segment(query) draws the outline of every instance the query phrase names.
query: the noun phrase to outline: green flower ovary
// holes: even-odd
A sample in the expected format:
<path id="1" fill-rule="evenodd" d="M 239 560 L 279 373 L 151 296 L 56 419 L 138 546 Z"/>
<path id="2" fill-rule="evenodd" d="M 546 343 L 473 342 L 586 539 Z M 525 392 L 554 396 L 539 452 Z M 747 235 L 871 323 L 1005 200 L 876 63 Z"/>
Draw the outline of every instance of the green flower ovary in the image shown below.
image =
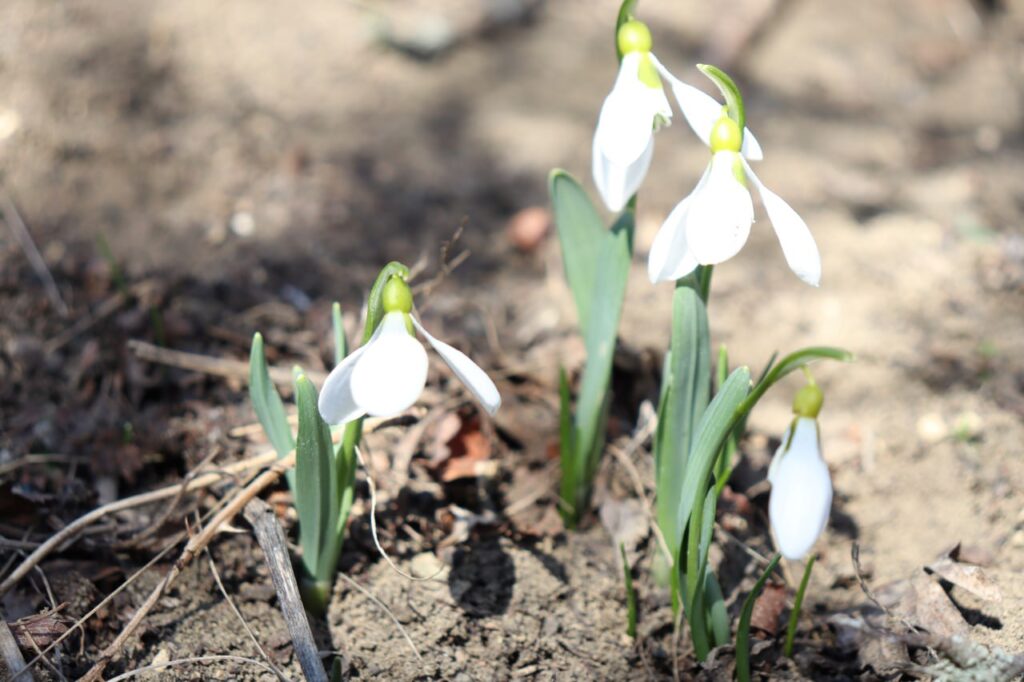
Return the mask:
<path id="1" fill-rule="evenodd" d="M 617 43 L 620 53 L 624 55 L 633 52 L 640 52 L 645 53 L 650 51 L 652 46 L 652 40 L 650 32 L 647 26 L 642 22 L 635 20 L 631 20 L 622 24 L 617 33 Z"/>
<path id="2" fill-rule="evenodd" d="M 742 146 L 742 132 L 736 122 L 727 115 L 722 115 L 715 123 L 712 128 L 710 136 L 710 146 L 713 153 L 721 151 L 728 151 L 739 152 Z"/>
<path id="3" fill-rule="evenodd" d="M 399 277 L 393 276 L 388 279 L 383 289 L 381 297 L 381 304 L 385 313 L 400 312 L 407 314 L 411 312 L 413 301 L 411 291 L 407 283 Z"/>
<path id="4" fill-rule="evenodd" d="M 794 414 L 800 417 L 805 417 L 816 419 L 822 406 L 824 398 L 823 393 L 817 385 L 813 384 L 808 384 L 799 390 L 794 398 L 793 407 Z"/>

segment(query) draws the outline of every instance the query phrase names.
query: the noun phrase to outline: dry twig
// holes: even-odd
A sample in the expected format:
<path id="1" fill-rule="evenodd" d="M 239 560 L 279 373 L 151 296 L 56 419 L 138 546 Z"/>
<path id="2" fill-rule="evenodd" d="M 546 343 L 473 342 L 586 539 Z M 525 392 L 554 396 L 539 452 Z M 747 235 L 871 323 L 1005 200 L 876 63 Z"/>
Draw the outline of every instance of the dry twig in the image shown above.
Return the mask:
<path id="1" fill-rule="evenodd" d="M 5 619 L 0 615 L 0 656 L 12 677 L 16 676 L 20 674 L 22 678 L 30 682 L 34 679 L 26 664 L 16 640 L 12 632 Z"/>
<path id="2" fill-rule="evenodd" d="M 215 357 L 167 349 L 141 340 L 129 340 L 128 347 L 136 356 L 143 360 L 207 374 L 248 382 L 249 374 L 249 363 L 246 361 Z M 279 386 L 290 391 L 294 377 L 290 368 L 270 367 L 269 374 L 272 381 Z M 306 375 L 319 384 L 326 378 L 326 373 L 315 371 L 307 371 Z"/>
<path id="3" fill-rule="evenodd" d="M 7 592 L 50 553 L 78 536 L 85 528 L 106 516 L 117 512 L 174 497 L 181 491 L 181 484 L 176 484 L 164 488 L 137 495 L 102 506 L 89 512 L 70 523 L 39 546 L 0 584 L 0 597 Z M 264 467 L 278 458 L 275 452 L 271 451 L 224 467 L 223 472 L 238 473 Z M 224 473 L 217 472 L 199 476 L 187 485 L 187 490 L 192 491 L 209 487 L 224 479 Z"/>
<path id="4" fill-rule="evenodd" d="M 284 535 L 273 511 L 266 503 L 258 499 L 254 499 L 245 506 L 244 515 L 252 526 L 258 542 L 266 557 L 271 576 L 295 652 L 306 679 L 312 682 L 327 682 L 327 677 L 312 635 L 288 553 Z"/>
<path id="5" fill-rule="evenodd" d="M 0 190 L 0 210 L 6 223 L 21 247 L 36 275 L 42 282 L 48 297 L 61 316 L 67 317 L 69 310 L 61 295 L 56 283 L 51 273 L 37 247 L 14 202 L 7 192 Z"/>
<path id="6" fill-rule="evenodd" d="M 81 682 L 95 682 L 101 679 L 106 666 L 119 652 L 163 594 L 197 554 L 213 539 L 220 526 L 234 518 L 252 498 L 268 486 L 273 483 L 289 468 L 295 464 L 295 454 L 294 450 L 285 457 L 279 460 L 269 469 L 261 474 L 231 499 L 227 506 L 219 512 L 203 530 L 189 540 L 178 559 L 167 574 L 135 612 L 131 619 L 110 645 L 105 648 L 92 668 L 81 678 Z"/>

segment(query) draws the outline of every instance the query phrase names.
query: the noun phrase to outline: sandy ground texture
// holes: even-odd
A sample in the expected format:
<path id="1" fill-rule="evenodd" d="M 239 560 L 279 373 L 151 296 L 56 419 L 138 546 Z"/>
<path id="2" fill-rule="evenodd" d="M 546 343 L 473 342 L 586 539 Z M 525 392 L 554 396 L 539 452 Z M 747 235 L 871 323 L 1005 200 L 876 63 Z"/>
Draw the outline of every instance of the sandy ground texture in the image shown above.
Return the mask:
<path id="1" fill-rule="evenodd" d="M 646 679 L 672 676 L 671 610 L 648 574 L 654 548 L 626 466 L 606 455 L 588 529 L 566 537 L 554 512 L 557 367 L 578 368 L 583 356 L 553 234 L 523 251 L 509 239 L 510 224 L 546 222 L 546 184 L 552 166 L 589 181 L 590 142 L 597 111 L 615 75 L 611 0 L 480 0 L 276 3 L 265 0 L 146 2 L 5 0 L 0 6 L 0 188 L 28 226 L 71 312 L 61 317 L 27 262 L 4 213 L 0 258 L 0 466 L 30 453 L 66 453 L 57 469 L 6 467 L 0 514 L 5 539 L 35 541 L 98 503 L 176 481 L 214 450 L 223 462 L 263 447 L 227 432 L 252 420 L 243 382 L 154 368 L 132 358 L 124 340 L 138 338 L 219 357 L 245 359 L 252 331 L 265 331 L 274 363 L 328 369 L 328 303 L 340 299 L 354 328 L 364 288 L 387 260 L 422 261 L 436 274 L 441 246 L 463 225 L 456 249 L 471 256 L 418 302 L 429 327 L 494 370 L 506 399 L 477 479 L 454 481 L 436 463 L 444 409 L 465 404 L 451 382 L 417 415 L 427 434 L 398 468 L 402 429 L 389 429 L 374 442 L 372 468 L 381 480 L 384 541 L 406 571 L 442 573 L 433 581 L 411 584 L 378 559 L 369 538 L 366 505 L 357 505 L 342 570 L 390 608 L 418 649 L 421 662 L 380 606 L 341 578 L 326 621 L 313 627 L 322 650 L 340 652 L 347 675 L 364 679 Z M 716 270 L 710 309 L 713 342 L 727 344 L 733 361 L 760 368 L 772 353 L 809 345 L 841 345 L 857 355 L 855 364 L 817 369 L 826 398 L 821 431 L 836 490 L 831 526 L 821 541 L 797 660 L 782 662 L 767 632 L 754 664 L 790 677 L 874 677 L 907 669 L 892 652 L 865 654 L 849 619 L 871 606 L 850 557 L 856 542 L 865 586 L 897 622 L 923 623 L 954 602 L 954 632 L 1009 653 L 1024 653 L 1024 294 L 1024 4 L 1010 0 L 640 2 L 659 57 L 685 79 L 703 85 L 693 64 L 709 60 L 731 71 L 745 91 L 749 124 L 766 150 L 758 175 L 807 219 L 823 255 L 821 289 L 808 288 L 790 272 L 762 212 L 741 255 Z M 707 155 L 679 115 L 658 137 L 653 166 L 640 198 L 636 253 L 621 330 L 612 439 L 624 447 L 655 387 L 669 326 L 670 287 L 649 285 L 644 262 L 658 225 L 704 170 Z M 203 555 L 107 674 L 208 653 L 261 656 L 220 592 Z M 771 392 L 753 413 L 716 557 L 734 615 L 770 546 L 764 522 L 766 462 L 787 422 L 794 380 Z M 249 538 L 224 535 L 212 549 L 226 586 L 270 659 L 288 675 L 299 674 L 258 550 Z M 155 554 L 154 545 L 114 546 L 97 533 L 43 566 L 70 618 L 79 616 Z M 54 666 L 75 677 L 113 637 L 156 579 L 152 571 L 108 607 Z M 624 595 L 608 518 L 628 513 L 641 519 L 632 551 L 641 595 L 641 644 L 624 638 Z M 272 679 L 252 665 L 222 662 L 173 668 L 180 679 Z M 9 622 L 50 604 L 38 576 L 3 598 Z M 728 676 L 730 652 L 702 668 L 682 656 L 685 676 Z M 642 446 L 624 455 L 641 474 L 650 473 L 650 453 Z M 1 560 L 15 562 L 24 547 L 6 541 Z M 125 285 L 130 302 L 102 308 Z M 937 563 L 959 543 L 955 569 Z"/>

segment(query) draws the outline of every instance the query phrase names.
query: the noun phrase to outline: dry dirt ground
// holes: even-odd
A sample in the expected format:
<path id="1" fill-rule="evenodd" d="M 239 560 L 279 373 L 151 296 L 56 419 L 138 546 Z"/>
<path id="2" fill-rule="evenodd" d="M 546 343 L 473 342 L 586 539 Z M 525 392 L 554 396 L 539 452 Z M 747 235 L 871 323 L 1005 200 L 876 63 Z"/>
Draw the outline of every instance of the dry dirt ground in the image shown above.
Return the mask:
<path id="1" fill-rule="evenodd" d="M 561 534 L 553 507 L 556 367 L 582 360 L 554 237 L 523 254 L 508 241 L 507 225 L 522 209 L 546 205 L 546 173 L 557 165 L 588 181 L 592 125 L 616 69 L 610 35 L 617 3 L 607 0 L 380 2 L 229 0 L 5 1 L 0 5 L 0 186 L 27 224 L 71 312 L 59 315 L 13 237 L 9 204 L 0 236 L 0 565 L 11 566 L 32 544 L 95 504 L 175 481 L 213 452 L 221 464 L 264 447 L 227 432 L 253 420 L 242 383 L 143 364 L 124 345 L 132 337 L 218 357 L 245 359 L 252 331 L 263 329 L 275 364 L 327 368 L 328 303 L 337 298 L 355 321 L 365 287 L 386 260 L 426 261 L 426 278 L 438 270 L 438 250 L 461 224 L 470 258 L 419 302 L 429 324 L 496 372 L 507 401 L 497 420 L 488 475 L 449 485 L 430 464 L 442 429 L 435 412 L 422 448 L 391 478 L 400 427 L 378 436 L 372 464 L 385 491 L 384 542 L 407 569 L 445 571 L 434 582 L 410 583 L 375 558 L 364 506 L 357 507 L 341 569 L 391 608 L 424 658 L 419 662 L 391 621 L 362 593 L 340 580 L 327 619 L 314 627 L 322 649 L 338 652 L 350 677 L 385 679 L 647 679 L 672 675 L 671 611 L 648 573 L 653 542 L 637 546 L 642 642 L 625 638 L 622 576 L 608 532 L 596 516 L 578 536 Z M 714 342 L 727 344 L 733 360 L 759 368 L 775 350 L 838 344 L 856 353 L 856 363 L 816 370 L 827 397 L 821 428 L 836 493 L 795 664 L 763 649 L 755 660 L 764 674 L 812 678 L 879 677 L 895 659 L 857 655 L 862 642 L 836 619 L 868 604 L 849 555 L 857 542 L 865 581 L 881 602 L 910 608 L 906 580 L 955 545 L 1000 588 L 1001 600 L 974 604 L 950 584 L 975 642 L 1024 653 L 1024 445 L 1024 3 L 1010 0 L 640 2 L 660 59 L 697 84 L 696 62 L 720 62 L 745 88 L 749 122 L 766 150 L 758 175 L 808 220 L 823 255 L 823 286 L 812 290 L 790 274 L 764 218 L 741 255 L 716 270 L 710 311 Z M 667 343 L 670 289 L 648 284 L 643 264 L 655 230 L 702 170 L 706 154 L 681 119 L 658 135 L 654 164 L 640 200 L 637 254 L 622 325 L 613 435 L 624 441 L 656 389 L 658 358 Z M 200 556 L 107 674 L 192 655 L 260 656 Z M 66 616 L 77 618 L 155 554 L 153 539 L 117 548 L 100 532 L 69 548 L 3 599 L 8 621 L 66 600 Z M 785 429 L 794 380 L 769 394 L 755 412 L 722 527 L 753 551 L 768 553 L 763 478 L 774 440 Z M 256 638 L 286 675 L 299 674 L 257 545 L 245 534 L 218 539 L 211 558 Z M 102 611 L 53 661 L 54 669 L 78 676 L 118 631 L 163 570 L 158 566 Z M 758 564 L 724 533 L 718 562 L 735 615 Z M 252 664 L 219 661 L 164 673 L 182 679 L 271 679 Z M 595 501 L 609 510 L 635 494 L 624 469 L 607 457 Z M 729 667 L 695 667 L 682 646 L 683 675 L 727 676 Z M 153 535 L 166 540 L 182 528 L 185 509 Z M 48 464 L 19 465 L 28 453 L 59 454 Z M 641 474 L 651 468 L 643 447 L 631 455 Z M 159 509 L 107 532 L 153 521 Z"/>

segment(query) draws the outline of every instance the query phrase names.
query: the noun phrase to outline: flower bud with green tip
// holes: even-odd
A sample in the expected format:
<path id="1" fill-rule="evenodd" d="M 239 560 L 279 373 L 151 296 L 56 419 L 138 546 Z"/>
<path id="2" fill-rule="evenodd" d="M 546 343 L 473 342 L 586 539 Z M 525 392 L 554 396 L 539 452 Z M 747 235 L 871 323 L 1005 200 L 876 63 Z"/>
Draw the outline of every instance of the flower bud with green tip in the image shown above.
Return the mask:
<path id="1" fill-rule="evenodd" d="M 817 420 L 823 401 L 823 393 L 813 381 L 798 391 L 793 404 L 794 418 L 769 468 L 768 479 L 772 486 L 769 504 L 770 522 L 780 550 L 785 557 L 794 560 L 802 558 L 810 551 L 827 524 L 833 493 L 829 470 L 821 455 L 819 426 Z"/>
<path id="2" fill-rule="evenodd" d="M 429 334 L 414 314 L 412 293 L 402 277 L 393 274 L 385 283 L 381 295 L 383 317 L 367 343 L 346 357 L 329 375 L 320 393 L 318 407 L 323 419 L 330 424 L 344 424 L 365 415 L 384 417 L 399 414 L 415 403 L 425 387 L 428 369 L 428 359 L 423 344 L 415 338 L 418 331 L 490 414 L 494 414 L 501 403 L 500 393 L 484 371 L 463 353 Z"/>
<path id="3" fill-rule="evenodd" d="M 676 206 L 658 231 L 649 254 L 648 269 L 652 283 L 676 280 L 692 272 L 697 266 L 718 264 L 736 255 L 747 241 L 754 218 L 753 202 L 747 184 L 748 180 L 757 188 L 790 268 L 804 281 L 814 286 L 819 286 L 821 274 L 820 256 L 813 237 L 806 224 L 790 206 L 762 183 L 751 168 L 749 161 L 762 159 L 763 153 L 753 134 L 742 125 L 745 118 L 741 96 L 734 82 L 718 68 L 700 65 L 701 70 L 719 86 L 729 103 L 725 107 L 695 88 L 679 81 L 655 60 L 660 73 L 669 81 L 678 102 L 690 126 L 712 151 L 712 159 L 695 189 Z"/>
<path id="4" fill-rule="evenodd" d="M 656 60 L 651 52 L 652 42 L 650 31 L 642 22 L 633 19 L 621 24 L 617 34 L 617 46 L 622 56 L 618 75 L 611 91 L 603 103 L 594 135 L 592 169 L 595 183 L 606 206 L 613 211 L 620 211 L 640 187 L 649 168 L 653 153 L 654 132 L 661 127 L 670 124 L 672 112 L 660 78 Z"/>

